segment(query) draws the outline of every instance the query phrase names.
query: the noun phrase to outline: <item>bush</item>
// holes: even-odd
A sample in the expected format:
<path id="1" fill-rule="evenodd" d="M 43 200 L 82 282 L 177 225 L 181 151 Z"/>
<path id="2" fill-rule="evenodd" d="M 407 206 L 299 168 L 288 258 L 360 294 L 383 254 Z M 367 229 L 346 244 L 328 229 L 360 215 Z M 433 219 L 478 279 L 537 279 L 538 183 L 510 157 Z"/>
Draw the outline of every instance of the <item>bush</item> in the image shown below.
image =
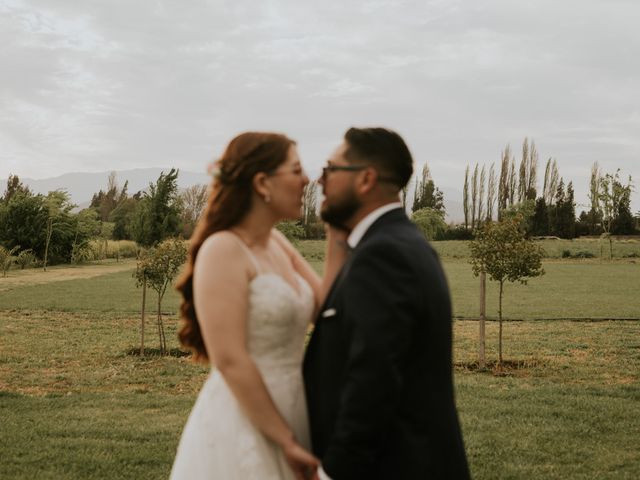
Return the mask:
<path id="1" fill-rule="evenodd" d="M 109 240 L 106 244 L 106 252 L 105 249 L 105 243 L 104 239 L 93 239 L 90 243 L 90 247 L 93 252 L 94 256 L 92 260 L 106 258 L 116 259 L 117 258 L 137 258 L 139 247 L 135 241 L 127 240 Z"/>
<path id="2" fill-rule="evenodd" d="M 587 258 L 595 258 L 595 254 L 591 252 L 583 250 L 573 253 L 569 250 L 568 249 L 564 249 L 561 254 L 562 259 L 563 258 L 578 258 L 582 259 Z"/>
<path id="3" fill-rule="evenodd" d="M 20 269 L 24 269 L 28 267 L 36 266 L 37 259 L 35 255 L 31 249 L 27 249 L 20 252 L 16 257 L 15 262 L 20 268 Z"/>
<path id="4" fill-rule="evenodd" d="M 442 240 L 473 240 L 475 237 L 472 229 L 466 228 L 462 225 L 450 225 L 444 232 L 442 236 Z"/>
<path id="5" fill-rule="evenodd" d="M 301 239 L 305 238 L 305 232 L 303 227 L 296 222 L 290 221 L 285 221 L 277 224 L 276 227 L 290 242 L 294 242 Z"/>
<path id="6" fill-rule="evenodd" d="M 95 249 L 89 241 L 88 241 L 73 245 L 71 256 L 71 263 L 76 264 L 80 264 L 88 261 L 92 261 L 97 258 Z"/>
<path id="7" fill-rule="evenodd" d="M 319 221 L 315 222 L 303 226 L 304 232 L 304 238 L 308 240 L 320 240 L 325 238 L 325 227 L 323 222 Z"/>

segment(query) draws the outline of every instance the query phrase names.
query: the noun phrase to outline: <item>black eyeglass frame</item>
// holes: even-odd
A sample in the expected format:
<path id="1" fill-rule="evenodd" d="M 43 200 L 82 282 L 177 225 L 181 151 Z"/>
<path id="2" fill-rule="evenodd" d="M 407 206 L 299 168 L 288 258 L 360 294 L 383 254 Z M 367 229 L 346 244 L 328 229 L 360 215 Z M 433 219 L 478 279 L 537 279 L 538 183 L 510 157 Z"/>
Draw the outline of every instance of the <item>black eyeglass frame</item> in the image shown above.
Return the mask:
<path id="1" fill-rule="evenodd" d="M 341 171 L 359 171 L 372 166 L 370 165 L 360 164 L 358 165 L 328 165 L 322 168 L 322 179 L 326 180 L 328 172 Z M 398 182 L 396 178 L 378 175 L 377 180 L 381 182 L 387 182 L 397 184 Z"/>

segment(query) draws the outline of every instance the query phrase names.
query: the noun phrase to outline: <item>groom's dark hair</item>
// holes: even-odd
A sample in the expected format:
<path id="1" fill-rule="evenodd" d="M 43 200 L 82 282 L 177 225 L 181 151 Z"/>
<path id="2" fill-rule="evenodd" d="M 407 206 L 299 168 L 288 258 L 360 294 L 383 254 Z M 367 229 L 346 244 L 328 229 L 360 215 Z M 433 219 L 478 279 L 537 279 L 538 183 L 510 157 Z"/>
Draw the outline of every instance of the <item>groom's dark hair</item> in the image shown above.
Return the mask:
<path id="1" fill-rule="evenodd" d="M 383 176 L 400 189 L 406 186 L 413 172 L 413 161 L 410 151 L 402 138 L 395 132 L 381 127 L 367 128 L 358 128 L 352 127 L 345 134 L 344 138 L 348 146 L 344 156 L 355 163 L 360 161 L 372 164 L 379 172 Z"/>

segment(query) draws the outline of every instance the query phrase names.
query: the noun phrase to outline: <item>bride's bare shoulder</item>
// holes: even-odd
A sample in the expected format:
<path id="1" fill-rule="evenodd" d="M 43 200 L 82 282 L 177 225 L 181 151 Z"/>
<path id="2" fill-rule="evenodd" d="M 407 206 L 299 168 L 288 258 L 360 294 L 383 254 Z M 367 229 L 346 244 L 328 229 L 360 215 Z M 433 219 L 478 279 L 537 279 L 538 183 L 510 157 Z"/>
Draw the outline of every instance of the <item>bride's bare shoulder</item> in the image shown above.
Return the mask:
<path id="1" fill-rule="evenodd" d="M 232 263 L 238 259 L 238 255 L 242 253 L 241 247 L 238 242 L 233 233 L 226 231 L 219 231 L 209 236 L 202 244 L 198 252 L 196 259 L 196 263 L 204 261 L 211 261 L 215 260 L 218 264 Z"/>

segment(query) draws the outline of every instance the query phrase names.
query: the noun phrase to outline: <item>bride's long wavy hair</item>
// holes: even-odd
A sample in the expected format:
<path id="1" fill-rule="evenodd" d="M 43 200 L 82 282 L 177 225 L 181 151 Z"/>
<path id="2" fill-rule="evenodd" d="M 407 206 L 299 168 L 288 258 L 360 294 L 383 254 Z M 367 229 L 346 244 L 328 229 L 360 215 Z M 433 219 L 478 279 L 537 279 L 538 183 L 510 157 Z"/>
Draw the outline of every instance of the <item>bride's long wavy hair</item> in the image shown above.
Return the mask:
<path id="1" fill-rule="evenodd" d="M 215 163 L 213 171 L 213 181 L 207 205 L 191 236 L 187 264 L 175 287 L 183 294 L 180 309 L 182 324 L 178 334 L 181 344 L 193 352 L 195 360 L 205 362 L 209 359 L 203 340 L 194 305 L 193 292 L 193 276 L 194 264 L 199 250 L 205 240 L 215 232 L 228 229 L 239 223 L 251 208 L 253 191 L 252 182 L 254 176 L 261 172 L 271 172 L 286 161 L 289 148 L 296 143 L 283 134 L 256 132 L 249 132 L 238 135 L 230 142 L 221 158 Z"/>

